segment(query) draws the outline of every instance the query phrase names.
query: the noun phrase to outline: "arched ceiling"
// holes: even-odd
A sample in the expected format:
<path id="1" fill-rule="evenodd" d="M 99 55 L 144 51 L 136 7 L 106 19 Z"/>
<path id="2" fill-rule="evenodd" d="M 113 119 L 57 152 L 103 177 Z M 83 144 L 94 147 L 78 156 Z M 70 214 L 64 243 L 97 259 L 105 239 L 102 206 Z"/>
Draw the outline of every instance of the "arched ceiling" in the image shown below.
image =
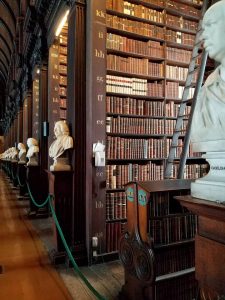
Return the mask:
<path id="1" fill-rule="evenodd" d="M 6 105 L 2 103 L 5 99 L 1 96 L 5 95 L 6 84 L 8 79 L 9 72 L 13 51 L 14 53 L 14 48 L 16 36 L 16 26 L 20 11 L 20 0 L 0 0 L 0 93 L 1 97 L 0 98 L 0 116 L 2 116 L 2 109 Z"/>

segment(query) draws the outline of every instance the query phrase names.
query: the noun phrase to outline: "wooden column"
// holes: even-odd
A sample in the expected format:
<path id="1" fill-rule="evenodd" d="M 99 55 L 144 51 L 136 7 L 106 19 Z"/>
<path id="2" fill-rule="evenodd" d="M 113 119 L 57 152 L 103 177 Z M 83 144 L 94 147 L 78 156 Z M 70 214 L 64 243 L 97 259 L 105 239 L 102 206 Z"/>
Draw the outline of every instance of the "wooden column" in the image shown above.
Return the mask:
<path id="1" fill-rule="evenodd" d="M 43 63 L 40 69 L 40 88 L 39 97 L 40 95 L 39 114 L 40 118 L 39 119 L 39 133 L 40 141 L 39 139 L 40 155 L 40 165 L 42 170 L 44 170 L 48 168 L 48 137 L 44 136 L 43 135 L 43 122 L 47 122 L 48 118 L 47 105 L 48 97 L 47 99 L 48 93 L 48 72 L 47 63 Z"/>
<path id="2" fill-rule="evenodd" d="M 68 94 L 68 108 L 67 112 L 69 125 L 71 134 L 74 139 L 73 164 L 74 173 L 73 182 L 73 193 L 72 212 L 73 228 L 72 235 L 75 257 L 78 256 L 85 260 L 86 252 L 86 226 L 85 221 L 88 216 L 85 211 L 86 201 L 90 195 L 91 191 L 90 192 L 91 181 L 86 184 L 87 169 L 86 168 L 86 134 L 86 125 L 87 121 L 86 116 L 86 98 L 85 87 L 86 83 L 85 60 L 85 23 L 86 19 L 85 14 L 85 1 L 76 1 L 69 18 L 68 23 L 68 84 L 67 88 Z"/>
<path id="3" fill-rule="evenodd" d="M 28 117 L 28 137 L 32 137 L 32 92 L 30 89 L 27 93 L 27 101 Z"/>
<path id="4" fill-rule="evenodd" d="M 43 135 L 43 124 L 48 121 L 48 102 L 47 104 L 48 98 L 48 72 L 47 63 L 43 62 L 40 68 L 39 87 L 39 153 L 40 173 L 40 177 L 42 189 L 42 199 L 46 199 L 46 198 L 48 194 L 48 177 L 45 171 L 48 167 L 48 137 Z"/>
<path id="5" fill-rule="evenodd" d="M 21 106 L 20 109 L 18 113 L 18 136 L 19 142 L 23 142 L 23 109 Z M 25 144 L 26 146 L 26 143 Z"/>
<path id="6" fill-rule="evenodd" d="M 105 81 L 106 75 L 105 43 L 106 37 L 106 21 L 105 2 L 104 0 L 98 1 L 88 1 L 87 30 L 87 79 L 86 122 L 86 151 L 87 155 L 86 160 L 86 188 L 87 209 L 86 213 L 87 219 L 87 241 L 89 249 L 89 262 L 92 258 L 92 254 L 91 241 L 94 236 L 98 239 L 98 247 L 95 249 L 97 254 L 104 253 L 106 245 L 105 244 L 106 239 L 105 224 L 105 200 L 106 196 L 105 192 L 106 186 L 106 176 L 105 167 L 95 167 L 93 158 L 92 157 L 92 148 L 94 143 L 101 142 L 105 143 L 105 91 L 106 85 Z"/>

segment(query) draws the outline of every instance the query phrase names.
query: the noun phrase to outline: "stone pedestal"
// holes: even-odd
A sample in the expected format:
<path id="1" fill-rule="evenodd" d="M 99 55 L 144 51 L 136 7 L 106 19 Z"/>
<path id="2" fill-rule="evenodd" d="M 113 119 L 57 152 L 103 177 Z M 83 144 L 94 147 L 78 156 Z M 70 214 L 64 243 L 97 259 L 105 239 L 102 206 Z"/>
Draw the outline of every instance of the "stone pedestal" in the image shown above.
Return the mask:
<path id="1" fill-rule="evenodd" d="M 225 201 L 224 197 L 225 193 L 225 152 L 207 152 L 203 157 L 208 161 L 210 166 L 210 170 L 208 174 L 202 178 L 198 179 L 193 183 L 191 185 L 191 194 L 193 197 L 207 200 L 211 201 L 215 201 L 220 203 Z"/>
<path id="2" fill-rule="evenodd" d="M 18 184 L 17 175 L 17 171 L 18 161 L 14 160 L 12 160 L 11 163 L 11 178 L 13 185 L 14 188 L 16 188 Z"/>
<path id="3" fill-rule="evenodd" d="M 73 223 L 72 219 L 73 203 L 72 204 L 73 199 L 72 195 L 73 189 L 73 171 L 61 171 L 51 172 L 47 171 L 49 180 L 49 193 L 54 196 L 54 207 L 56 215 L 67 243 L 70 249 L 73 243 Z M 65 263 L 66 259 L 66 255 L 65 248 L 59 235 L 54 220 L 53 222 L 54 238 L 55 248 L 51 254 L 51 258 L 54 264 Z"/>
<path id="4" fill-rule="evenodd" d="M 19 181 L 18 179 L 19 183 L 18 181 L 19 187 L 19 197 L 17 198 L 22 199 L 23 199 L 25 194 L 26 194 L 27 190 L 26 183 L 26 166 L 25 168 L 26 163 L 18 162 L 17 170 L 17 174 Z"/>
<path id="5" fill-rule="evenodd" d="M 40 204 L 44 202 L 47 196 L 43 194 L 43 186 L 44 186 L 42 181 L 41 174 L 40 166 L 27 166 L 26 176 L 29 187 L 33 197 L 38 204 Z M 31 199 L 30 200 L 30 209 L 28 213 L 28 217 L 32 218 L 43 217 L 48 217 L 48 204 L 41 208 L 39 208 L 33 203 Z"/>

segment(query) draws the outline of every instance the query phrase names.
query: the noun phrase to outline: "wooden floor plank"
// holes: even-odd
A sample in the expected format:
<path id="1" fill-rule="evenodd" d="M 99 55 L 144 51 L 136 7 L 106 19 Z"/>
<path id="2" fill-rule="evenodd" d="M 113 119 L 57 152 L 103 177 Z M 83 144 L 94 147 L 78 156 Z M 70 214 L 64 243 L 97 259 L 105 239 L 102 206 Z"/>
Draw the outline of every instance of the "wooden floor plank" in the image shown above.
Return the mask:
<path id="1" fill-rule="evenodd" d="M 16 197 L 11 191 L 9 185 L 4 179 L 2 173 L 0 173 L 0 230 L 0 236 L 1 240 L 0 247 L 0 261 L 3 266 L 4 264 L 4 272 L 1 277 L 0 299 L 33 300 L 69 300 L 73 298 L 68 291 L 64 283 L 54 268 L 50 265 L 47 254 L 34 230 L 29 226 L 28 221 L 24 220 L 20 214 L 20 210 L 16 206 Z"/>
<path id="2" fill-rule="evenodd" d="M 26 216 L 28 205 L 28 201 L 17 200 L 17 195 L 16 191 L 11 191 L 7 182 L 0 172 L 0 196 L 0 214 L 0 228 L 4 226 L 6 230 L 0 230 L 1 243 L 0 250 L 0 263 L 6 265 L 6 274 L 1 275 L 0 279 L 4 278 L 5 287 L 6 292 L 0 290 L 0 299 L 33 300 L 39 299 L 58 300 L 70 299 L 79 300 L 95 300 L 96 298 L 78 276 L 73 269 L 65 266 L 60 266 L 56 267 L 57 273 L 57 281 L 54 276 L 56 272 L 49 262 L 48 255 L 54 247 L 54 243 L 52 225 L 52 218 L 28 220 Z M 95 289 L 108 300 L 116 300 L 124 282 L 124 271 L 119 261 L 116 261 L 93 265 L 89 267 L 81 267 L 81 270 Z M 23 278 L 23 284 L 21 283 L 22 279 L 12 293 L 12 297 L 4 298 L 12 282 L 13 275 Z M 44 287 L 43 277 L 50 272 L 52 279 L 57 286 L 56 290 L 51 282 L 51 289 L 56 291 L 52 295 L 48 288 L 48 283 Z M 38 269 L 42 269 L 40 279 Z M 63 290 L 63 295 L 58 290 Z M 22 257 L 23 252 L 27 253 Z M 8 251 L 10 247 L 13 251 Z M 44 279 L 45 283 L 48 280 Z M 35 279 L 32 279 L 33 275 Z"/>

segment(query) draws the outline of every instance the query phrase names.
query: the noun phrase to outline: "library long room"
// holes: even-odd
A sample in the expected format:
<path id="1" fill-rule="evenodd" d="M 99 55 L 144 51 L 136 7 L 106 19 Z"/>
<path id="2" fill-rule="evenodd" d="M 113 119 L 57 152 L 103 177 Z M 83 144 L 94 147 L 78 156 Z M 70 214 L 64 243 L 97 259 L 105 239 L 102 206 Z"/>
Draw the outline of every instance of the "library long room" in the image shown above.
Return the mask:
<path id="1" fill-rule="evenodd" d="M 33 300 L 95 299 L 107 300 L 225 300 L 225 102 L 225 0 L 5 0 L 1 0 L 0 5 L 0 238 L 0 299 Z"/>

